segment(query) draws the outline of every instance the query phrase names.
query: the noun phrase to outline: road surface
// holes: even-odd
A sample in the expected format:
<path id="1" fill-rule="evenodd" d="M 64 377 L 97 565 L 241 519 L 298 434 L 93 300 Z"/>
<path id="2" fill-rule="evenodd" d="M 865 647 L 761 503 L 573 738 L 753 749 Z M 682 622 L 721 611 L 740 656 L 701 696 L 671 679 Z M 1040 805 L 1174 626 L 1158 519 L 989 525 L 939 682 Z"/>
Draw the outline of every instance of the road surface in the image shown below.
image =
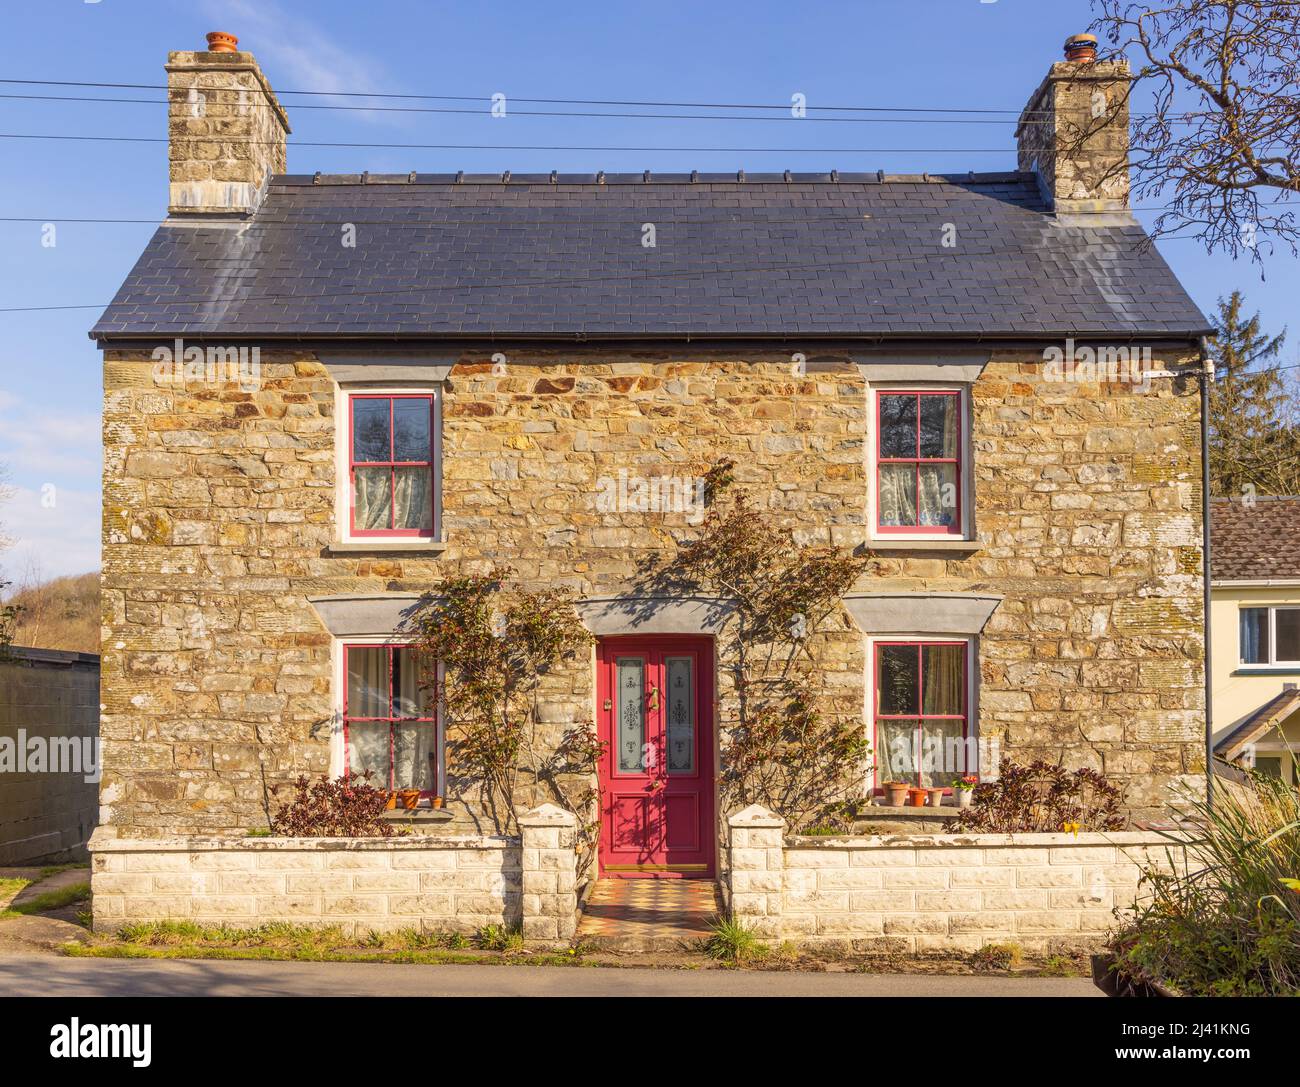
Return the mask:
<path id="1" fill-rule="evenodd" d="M 1089 980 L 1074 978 L 1038 978 L 623 968 L 267 962 L 259 961 L 82 959 L 18 954 L 0 956 L 0 995 L 11 996 L 392 996 L 472 997 L 477 996 L 733 996 L 933 996 L 1018 997 L 1101 996 Z"/>

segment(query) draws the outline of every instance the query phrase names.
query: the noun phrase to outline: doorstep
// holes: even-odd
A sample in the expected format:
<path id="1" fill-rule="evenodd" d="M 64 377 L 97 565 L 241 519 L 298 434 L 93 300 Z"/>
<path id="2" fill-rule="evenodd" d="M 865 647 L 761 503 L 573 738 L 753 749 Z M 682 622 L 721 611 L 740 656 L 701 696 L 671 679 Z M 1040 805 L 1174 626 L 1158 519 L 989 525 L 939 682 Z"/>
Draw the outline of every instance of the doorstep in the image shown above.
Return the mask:
<path id="1" fill-rule="evenodd" d="M 581 944 L 597 950 L 632 952 L 699 952 L 701 943 L 709 937 L 711 922 L 722 912 L 717 883 L 711 880 L 636 878 L 603 878 L 596 881 L 584 905 L 579 921 L 576 939 Z"/>

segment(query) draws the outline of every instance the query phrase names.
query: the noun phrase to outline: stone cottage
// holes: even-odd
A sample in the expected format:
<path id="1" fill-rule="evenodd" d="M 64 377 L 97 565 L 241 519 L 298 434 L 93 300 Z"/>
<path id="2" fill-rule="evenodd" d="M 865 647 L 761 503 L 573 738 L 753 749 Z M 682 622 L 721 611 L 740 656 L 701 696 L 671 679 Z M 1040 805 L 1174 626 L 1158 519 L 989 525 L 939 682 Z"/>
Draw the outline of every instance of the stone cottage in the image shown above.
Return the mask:
<path id="1" fill-rule="evenodd" d="M 1171 786 L 1202 774 L 1203 668 L 1198 350 L 1208 325 L 1128 210 L 1126 67 L 1074 47 L 1031 94 L 1019 125 L 1016 170 L 963 174 L 285 174 L 289 118 L 250 52 L 171 53 L 169 213 L 91 334 L 104 351 L 103 772 L 100 842 L 237 837 L 265 824 L 269 789 L 296 776 L 369 768 L 386 784 L 444 798 L 451 831 L 487 832 L 472 795 L 449 787 L 444 723 L 416 692 L 402 613 L 439 579 L 508 562 L 525 586 L 572 589 L 594 649 L 547 683 L 547 723 L 593 722 L 611 746 L 603 765 L 599 874 L 716 876 L 724 816 L 715 786 L 734 704 L 716 648 L 717 601 L 643 594 L 638 565 L 698 531 L 695 484 L 710 464 L 734 460 L 737 485 L 806 544 L 845 547 L 872 560 L 825 631 L 828 691 L 874 743 L 866 793 L 888 778 L 943 788 L 959 773 L 995 774 L 997 755 L 1097 768 L 1123 787 L 1134 811 L 1161 810 Z M 912 756 L 929 739 L 956 740 L 968 761 L 940 766 Z"/>

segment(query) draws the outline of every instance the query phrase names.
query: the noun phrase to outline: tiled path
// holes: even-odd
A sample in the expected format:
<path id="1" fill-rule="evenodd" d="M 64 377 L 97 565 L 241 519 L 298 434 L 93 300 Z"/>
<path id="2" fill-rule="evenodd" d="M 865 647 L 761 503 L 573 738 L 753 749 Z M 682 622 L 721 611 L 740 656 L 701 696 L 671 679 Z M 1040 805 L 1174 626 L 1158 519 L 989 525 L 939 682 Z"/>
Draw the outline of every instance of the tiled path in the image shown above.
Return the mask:
<path id="1" fill-rule="evenodd" d="M 709 880 L 671 879 L 627 879 L 607 878 L 597 881 L 588 900 L 578 928 L 578 940 L 633 950 L 669 950 L 684 942 L 696 943 L 708 936 L 710 921 L 722 911 L 716 884 Z"/>

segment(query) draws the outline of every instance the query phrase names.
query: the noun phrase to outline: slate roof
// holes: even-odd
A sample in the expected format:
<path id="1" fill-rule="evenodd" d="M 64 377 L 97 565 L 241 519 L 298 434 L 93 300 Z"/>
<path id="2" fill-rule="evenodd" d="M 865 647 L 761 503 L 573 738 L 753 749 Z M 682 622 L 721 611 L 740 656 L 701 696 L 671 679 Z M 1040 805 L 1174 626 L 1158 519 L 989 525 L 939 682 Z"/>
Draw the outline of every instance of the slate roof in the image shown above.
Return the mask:
<path id="1" fill-rule="evenodd" d="M 1034 337 L 1067 335 L 1190 338 L 1208 331 L 1207 322 L 1138 226 L 1064 226 L 1048 212 L 1031 173 L 955 177 L 861 175 L 592 175 L 334 177 L 274 177 L 262 205 L 247 225 L 167 221 L 159 228 L 91 335 L 103 339 L 212 334 L 233 337 L 781 337 Z M 341 244 L 346 223 L 356 225 L 356 247 Z M 654 247 L 642 245 L 645 223 L 655 226 Z M 945 224 L 952 224 L 954 245 L 944 246 Z"/>
<path id="2" fill-rule="evenodd" d="M 1300 579 L 1300 497 L 1259 497 L 1250 508 L 1239 500 L 1215 499 L 1211 501 L 1211 560 L 1213 580 Z"/>

